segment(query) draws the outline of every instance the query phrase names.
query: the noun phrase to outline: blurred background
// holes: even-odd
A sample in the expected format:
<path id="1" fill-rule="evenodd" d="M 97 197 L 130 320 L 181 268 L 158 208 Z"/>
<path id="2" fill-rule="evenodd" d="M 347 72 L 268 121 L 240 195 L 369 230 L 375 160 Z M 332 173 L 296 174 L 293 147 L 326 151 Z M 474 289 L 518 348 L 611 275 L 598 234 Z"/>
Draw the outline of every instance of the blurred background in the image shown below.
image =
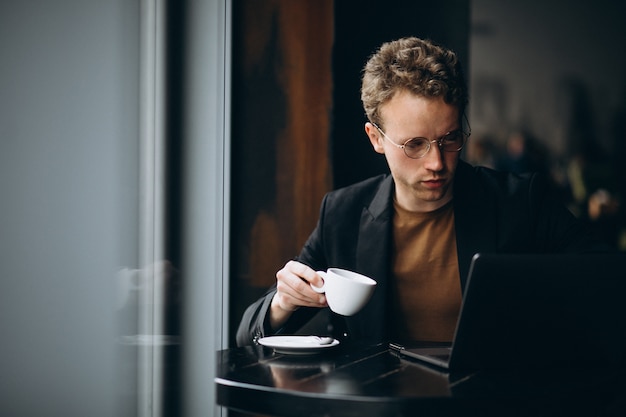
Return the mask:
<path id="1" fill-rule="evenodd" d="M 275 272 L 297 253 L 314 227 L 323 193 L 387 170 L 383 157 L 373 152 L 363 131 L 364 116 L 359 97 L 360 71 L 368 56 L 385 40 L 411 35 L 430 38 L 455 50 L 463 61 L 470 86 L 469 119 L 473 133 L 462 157 L 471 162 L 501 169 L 542 171 L 552 179 L 554 190 L 573 211 L 619 249 L 626 249 L 624 212 L 626 93 L 626 6 L 616 1 L 515 0 L 364 1 L 303 0 L 207 0 L 203 1 L 129 0 L 32 0 L 20 2 L 0 1 L 0 278 L 0 330 L 4 340 L 0 352 L 0 415 L 97 416 L 226 415 L 214 402 L 215 351 L 234 345 L 234 333 L 244 308 L 275 281 Z"/>
<path id="2" fill-rule="evenodd" d="M 575 215 L 590 223 L 610 244 L 626 250 L 623 197 L 626 191 L 626 170 L 622 161 L 626 153 L 624 137 L 626 118 L 626 57 L 616 51 L 626 45 L 626 32 L 620 22 L 626 15 L 626 5 L 610 1 L 600 1 L 596 3 L 555 1 L 503 2 L 482 0 L 472 2 L 472 26 L 470 40 L 470 62 L 471 103 L 469 111 L 473 134 L 465 157 L 471 162 L 514 171 L 540 171 L 552 178 L 555 188 Z"/>

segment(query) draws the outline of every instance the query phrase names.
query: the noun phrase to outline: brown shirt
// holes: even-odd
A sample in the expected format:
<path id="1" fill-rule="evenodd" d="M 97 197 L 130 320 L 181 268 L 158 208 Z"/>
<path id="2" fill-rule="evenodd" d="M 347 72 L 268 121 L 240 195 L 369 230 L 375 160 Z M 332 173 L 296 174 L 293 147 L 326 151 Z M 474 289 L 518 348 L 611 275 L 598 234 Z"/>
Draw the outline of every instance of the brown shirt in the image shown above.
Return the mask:
<path id="1" fill-rule="evenodd" d="M 433 212 L 424 213 L 407 211 L 401 208 L 394 202 L 394 218 L 393 225 L 394 245 L 393 273 L 390 311 L 392 315 L 391 338 L 398 340 L 411 340 L 448 342 L 452 341 L 462 298 L 457 258 L 453 207 L 450 203 Z"/>

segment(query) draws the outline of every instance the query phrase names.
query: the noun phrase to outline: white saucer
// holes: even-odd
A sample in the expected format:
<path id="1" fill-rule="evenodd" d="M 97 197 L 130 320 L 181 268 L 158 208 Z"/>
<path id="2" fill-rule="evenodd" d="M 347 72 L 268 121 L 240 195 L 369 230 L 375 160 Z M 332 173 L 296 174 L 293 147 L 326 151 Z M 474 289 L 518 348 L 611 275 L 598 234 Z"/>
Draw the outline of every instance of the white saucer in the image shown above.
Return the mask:
<path id="1" fill-rule="evenodd" d="M 264 346 L 274 349 L 275 352 L 284 354 L 299 355 L 305 355 L 316 354 L 335 347 L 339 345 L 339 341 L 335 339 L 330 343 L 326 344 L 320 344 L 319 339 L 315 336 L 271 336 L 258 339 L 258 343 Z"/>

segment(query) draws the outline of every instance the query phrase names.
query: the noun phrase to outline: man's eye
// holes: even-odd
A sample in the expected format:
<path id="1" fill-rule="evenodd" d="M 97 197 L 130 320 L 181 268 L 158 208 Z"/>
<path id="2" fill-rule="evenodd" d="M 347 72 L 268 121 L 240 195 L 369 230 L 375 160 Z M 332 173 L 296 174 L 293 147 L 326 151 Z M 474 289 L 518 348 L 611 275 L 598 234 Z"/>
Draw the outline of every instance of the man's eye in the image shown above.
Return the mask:
<path id="1" fill-rule="evenodd" d="M 457 143 L 461 138 L 461 132 L 457 131 L 456 132 L 452 132 L 446 135 L 442 140 L 443 144 L 450 143 Z"/>
<path id="2" fill-rule="evenodd" d="M 422 139 L 412 139 L 405 144 L 405 147 L 409 149 L 421 149 L 425 147 L 427 142 L 426 140 Z"/>

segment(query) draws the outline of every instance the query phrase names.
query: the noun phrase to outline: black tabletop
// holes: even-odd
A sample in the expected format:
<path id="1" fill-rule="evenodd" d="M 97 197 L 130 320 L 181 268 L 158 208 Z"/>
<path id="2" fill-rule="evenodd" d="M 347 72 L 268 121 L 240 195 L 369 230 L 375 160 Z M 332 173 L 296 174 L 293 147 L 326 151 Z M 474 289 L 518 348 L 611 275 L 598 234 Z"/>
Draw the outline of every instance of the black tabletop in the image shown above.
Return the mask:
<path id="1" fill-rule="evenodd" d="M 414 361 L 402 358 L 384 345 L 343 345 L 318 355 L 306 356 L 276 354 L 266 347 L 252 346 L 218 351 L 218 368 L 216 379 L 217 404 L 234 410 L 273 416 L 457 416 L 461 415 L 512 416 L 625 416 L 623 379 L 619 373 L 601 369 L 556 369 L 504 371 L 485 373 L 450 374 Z"/>

